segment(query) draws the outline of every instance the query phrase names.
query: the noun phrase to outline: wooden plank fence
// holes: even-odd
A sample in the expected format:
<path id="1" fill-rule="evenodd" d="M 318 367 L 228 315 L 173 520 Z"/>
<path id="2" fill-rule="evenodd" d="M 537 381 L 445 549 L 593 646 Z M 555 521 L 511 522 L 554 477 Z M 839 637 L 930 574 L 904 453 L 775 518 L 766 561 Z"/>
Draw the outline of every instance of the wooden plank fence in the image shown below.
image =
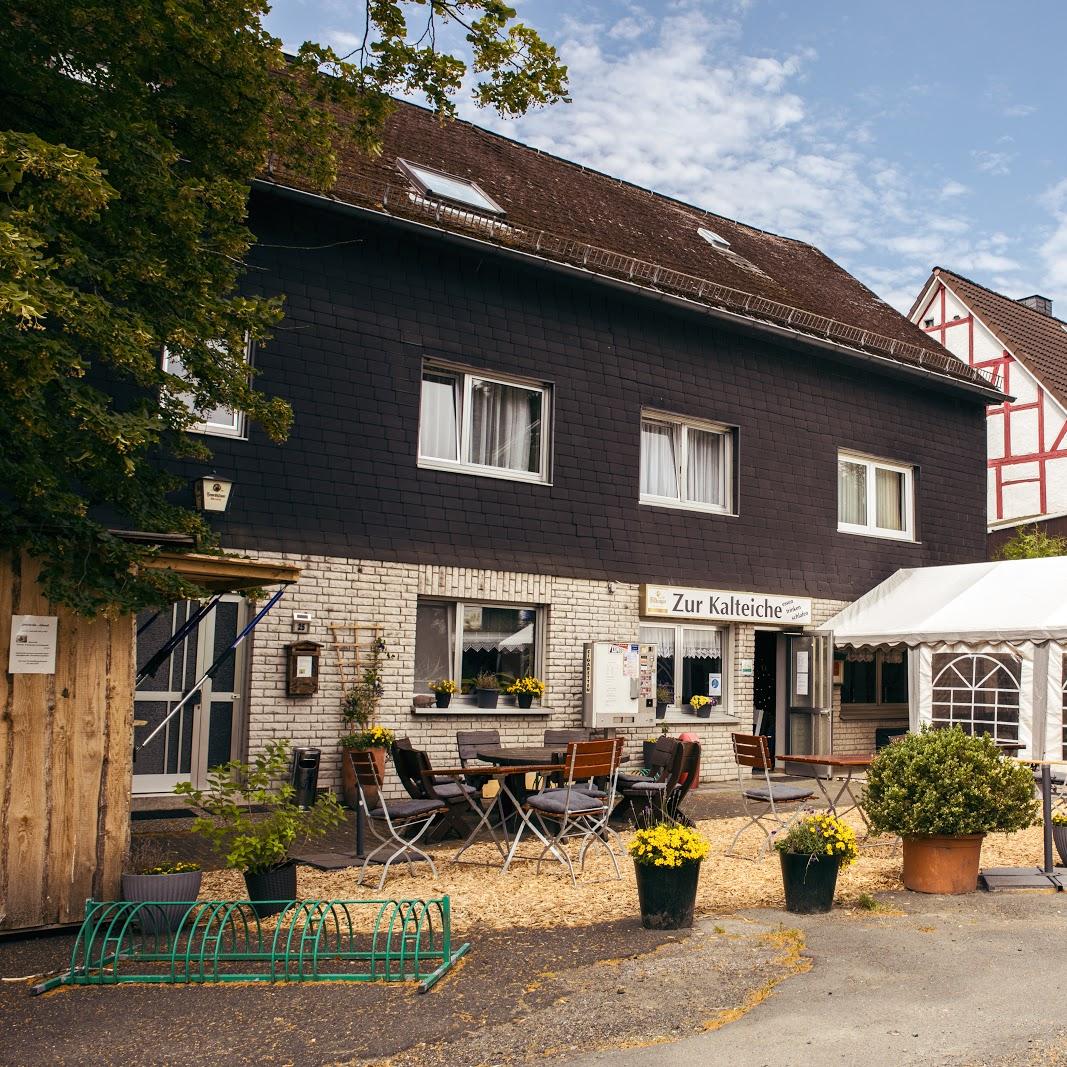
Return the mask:
<path id="1" fill-rule="evenodd" d="M 37 583 L 38 566 L 26 557 L 0 557 L 0 756 L 0 930 L 44 927 L 81 920 L 86 898 L 118 899 L 123 861 L 128 850 L 132 763 L 134 669 L 134 620 L 129 614 L 87 620 L 45 600 Z M 44 675 L 7 673 L 12 614 L 58 615 L 56 674 Z"/>

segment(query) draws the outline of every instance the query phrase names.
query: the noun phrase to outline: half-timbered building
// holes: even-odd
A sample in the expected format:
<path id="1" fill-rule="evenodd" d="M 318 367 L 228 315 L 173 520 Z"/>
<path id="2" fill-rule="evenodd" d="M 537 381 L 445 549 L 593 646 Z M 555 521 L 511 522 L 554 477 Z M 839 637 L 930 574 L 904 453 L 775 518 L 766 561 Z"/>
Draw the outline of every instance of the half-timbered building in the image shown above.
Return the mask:
<path id="1" fill-rule="evenodd" d="M 1052 533 L 1067 534 L 1067 323 L 1052 316 L 1052 301 L 1038 294 L 1014 300 L 946 269 L 937 266 L 910 311 L 910 319 L 964 363 L 987 376 L 1009 398 L 987 408 L 988 519 L 992 549 L 1012 535 L 1019 526 L 1038 523 Z"/>

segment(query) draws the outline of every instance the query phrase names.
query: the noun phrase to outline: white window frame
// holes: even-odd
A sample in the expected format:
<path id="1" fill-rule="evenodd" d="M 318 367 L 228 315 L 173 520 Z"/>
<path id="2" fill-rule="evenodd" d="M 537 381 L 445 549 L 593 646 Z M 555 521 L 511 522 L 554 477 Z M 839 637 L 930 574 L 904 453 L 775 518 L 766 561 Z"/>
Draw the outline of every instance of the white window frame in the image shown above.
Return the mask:
<path id="1" fill-rule="evenodd" d="M 415 187 L 419 194 L 433 200 L 461 206 L 463 210 L 504 215 L 506 211 L 483 188 L 471 179 L 449 173 L 440 169 L 419 163 L 413 163 L 398 156 L 397 164 L 404 175 Z M 449 196 L 434 189 L 421 178 L 419 171 L 438 176 L 469 187 L 486 202 L 478 205 L 454 196 Z"/>
<path id="2" fill-rule="evenodd" d="M 848 668 L 848 659 L 842 660 L 842 688 L 840 694 L 840 707 L 842 720 L 900 717 L 907 717 L 909 706 L 907 701 L 900 703 L 886 703 L 882 701 L 883 693 L 883 670 L 885 662 L 885 650 L 880 648 L 875 650 L 873 662 L 875 666 L 875 702 L 846 702 L 844 698 L 844 673 Z M 910 652 L 906 647 L 903 652 L 905 665 Z"/>
<path id="3" fill-rule="evenodd" d="M 642 630 L 653 629 L 674 631 L 674 701 L 668 707 L 664 718 L 656 722 L 675 724 L 708 722 L 710 720 L 682 712 L 678 681 L 679 674 L 679 661 L 684 641 L 683 630 L 693 630 L 718 632 L 720 642 L 723 697 L 719 706 L 712 709 L 711 718 L 718 716 L 734 717 L 730 709 L 732 694 L 732 673 L 730 669 L 731 627 L 688 622 L 670 623 L 641 619 L 638 626 Z M 656 676 L 658 680 L 658 662 Z"/>
<path id="4" fill-rule="evenodd" d="M 225 424 L 211 421 L 198 421 L 187 428 L 187 432 L 196 433 L 212 436 L 243 440 L 247 439 L 247 420 L 245 412 L 235 409 L 226 408 L 231 417 L 229 422 Z M 162 359 L 162 370 L 166 373 L 174 374 L 182 378 L 184 369 L 171 355 L 164 345 Z M 251 365 L 251 340 L 246 334 L 243 355 L 246 365 Z M 199 413 L 192 403 L 191 394 L 178 394 L 193 414 Z M 222 342 L 217 342 L 217 347 L 222 347 Z"/>
<path id="5" fill-rule="evenodd" d="M 840 491 L 838 491 L 838 532 L 906 541 L 915 541 L 915 466 L 878 458 L 845 450 L 838 450 L 835 471 L 835 480 L 839 478 L 838 466 L 844 462 L 866 467 L 866 495 L 867 521 L 863 524 L 844 523 L 840 517 L 841 510 Z M 885 529 L 876 525 L 877 503 L 875 472 L 880 469 L 904 475 L 904 530 Z"/>
<path id="6" fill-rule="evenodd" d="M 497 602 L 480 599 L 455 600 L 451 599 L 419 596 L 416 608 L 424 604 L 450 607 L 454 614 L 454 646 L 451 652 L 450 677 L 458 686 L 462 688 L 463 631 L 464 610 L 467 606 L 521 611 L 530 609 L 535 613 L 534 630 L 533 670 L 535 677 L 544 678 L 545 651 L 547 644 L 545 628 L 546 612 L 543 605 L 525 603 Z M 476 707 L 476 696 L 457 692 L 458 702 L 468 701 L 472 707 Z"/>
<path id="7" fill-rule="evenodd" d="M 724 424 L 675 415 L 656 410 L 641 409 L 641 423 L 655 423 L 673 427 L 676 462 L 676 479 L 679 491 L 679 497 L 668 497 L 645 493 L 640 490 L 640 480 L 644 457 L 639 457 L 639 503 L 646 506 L 665 507 L 723 515 L 735 515 L 734 498 L 734 428 Z M 688 462 L 688 433 L 690 429 L 717 434 L 725 440 L 720 456 L 720 478 L 723 489 L 724 504 L 720 505 L 688 500 L 684 495 L 688 490 L 687 466 Z"/>
<path id="8" fill-rule="evenodd" d="M 444 470 L 514 481 L 550 485 L 550 470 L 552 419 L 552 388 L 549 384 L 528 379 L 479 371 L 434 360 L 426 360 L 420 374 L 420 409 L 418 443 L 418 464 L 419 468 Z M 471 398 L 475 381 L 510 387 L 517 387 L 541 393 L 541 434 L 538 472 L 531 472 L 475 463 L 463 458 L 471 454 L 472 423 L 471 414 L 472 407 Z M 460 409 L 457 422 L 457 461 L 422 455 L 421 451 L 422 429 L 422 392 L 424 376 L 428 373 L 458 376 L 460 380 Z"/>

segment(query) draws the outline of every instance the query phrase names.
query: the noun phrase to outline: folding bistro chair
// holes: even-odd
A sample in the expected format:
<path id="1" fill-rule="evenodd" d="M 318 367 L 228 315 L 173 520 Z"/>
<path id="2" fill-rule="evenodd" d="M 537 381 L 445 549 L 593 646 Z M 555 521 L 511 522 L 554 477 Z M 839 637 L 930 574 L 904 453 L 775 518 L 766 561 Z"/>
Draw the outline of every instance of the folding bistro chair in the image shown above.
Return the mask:
<path id="1" fill-rule="evenodd" d="M 685 743 L 676 738 L 664 735 L 657 739 L 649 761 L 650 773 L 643 775 L 620 772 L 618 776 L 618 788 L 620 799 L 613 815 L 629 814 L 633 818 L 639 818 L 639 812 L 650 808 L 652 814 L 661 818 L 666 817 L 666 798 L 677 784 L 680 775 Z"/>
<path id="2" fill-rule="evenodd" d="M 575 728 L 546 728 L 543 735 L 543 744 L 546 749 L 556 746 L 564 747 L 573 742 L 582 742 L 591 740 L 591 729 L 583 727 Z M 553 774 L 548 776 L 550 784 L 560 787 L 563 783 L 562 774 Z M 544 781 L 538 781 L 539 789 L 544 786 Z"/>
<path id="3" fill-rule="evenodd" d="M 462 839 L 467 836 L 468 829 L 462 817 L 471 809 L 467 797 L 472 797 L 478 792 L 473 787 L 459 780 L 437 781 L 427 753 L 413 748 L 407 737 L 395 741 L 393 748 L 393 758 L 398 777 L 410 797 L 415 800 L 442 800 L 447 806 L 434 830 L 432 840 L 440 840 L 450 832 Z"/>
<path id="4" fill-rule="evenodd" d="M 460 765 L 465 768 L 474 760 L 478 759 L 478 753 L 482 748 L 500 746 L 500 739 L 499 730 L 477 730 L 457 731 L 456 736 Z M 479 791 L 489 781 L 491 777 L 471 772 L 465 779 L 468 784 Z"/>
<path id="5" fill-rule="evenodd" d="M 749 821 L 739 829 L 725 852 L 726 856 L 739 856 L 733 849 L 743 834 L 754 827 L 761 829 L 766 838 L 756 858 L 760 860 L 769 848 L 776 833 L 787 830 L 804 810 L 799 808 L 788 818 L 778 809 L 785 805 L 801 804 L 814 798 L 814 791 L 809 788 L 771 781 L 770 775 L 773 765 L 766 736 L 731 733 L 733 749 L 742 798 Z M 751 774 L 746 776 L 745 768 L 752 768 L 763 772 L 764 785 L 753 785 Z"/>
<path id="6" fill-rule="evenodd" d="M 357 750 L 347 753 L 354 768 L 359 801 L 373 835 L 381 844 L 367 854 L 356 883 L 361 885 L 368 866 L 378 855 L 389 849 L 393 850 L 384 864 L 377 889 L 380 893 L 385 882 L 390 865 L 397 859 L 407 862 L 409 873 L 413 874 L 412 853 L 428 862 L 435 878 L 437 871 L 432 858 L 416 844 L 437 818 L 447 812 L 447 804 L 441 799 L 427 799 L 387 800 L 382 796 L 383 780 L 374 757 L 370 752 Z"/>
<path id="7" fill-rule="evenodd" d="M 673 785 L 669 788 L 665 798 L 665 806 L 667 817 L 674 822 L 691 827 L 695 825 L 689 817 L 681 811 L 681 806 L 697 779 L 701 761 L 702 747 L 698 742 L 680 742 L 682 749 L 679 760 L 679 773 Z"/>
<path id="8" fill-rule="evenodd" d="M 580 841 L 578 860 L 582 870 L 590 845 L 600 845 L 609 853 L 617 878 L 622 878 L 611 841 L 621 842 L 619 835 L 607 824 L 616 800 L 618 770 L 621 761 L 624 738 L 569 743 L 563 768 L 564 784 L 561 788 L 551 788 L 529 796 L 523 806 L 522 819 L 517 829 L 502 871 L 507 870 L 515 855 L 524 830 L 529 829 L 545 846 L 537 858 L 538 868 L 549 852 L 566 867 L 573 884 L 577 884 L 574 869 L 567 846 L 572 839 Z M 606 780 L 604 798 L 591 795 L 580 787 L 594 778 Z"/>

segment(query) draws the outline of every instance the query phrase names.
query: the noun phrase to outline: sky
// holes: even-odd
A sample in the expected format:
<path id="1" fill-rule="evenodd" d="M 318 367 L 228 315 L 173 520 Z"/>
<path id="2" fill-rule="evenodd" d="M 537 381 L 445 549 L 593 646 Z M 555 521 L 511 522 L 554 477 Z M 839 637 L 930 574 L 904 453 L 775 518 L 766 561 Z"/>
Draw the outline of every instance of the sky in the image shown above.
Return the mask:
<path id="1" fill-rule="evenodd" d="M 898 0 L 511 0 L 522 18 L 558 47 L 570 71 L 571 101 L 506 121 L 460 97 L 460 116 L 529 144 L 734 219 L 815 244 L 900 310 L 907 311 L 934 265 L 944 266 L 1015 298 L 1038 292 L 1054 299 L 1054 313 L 1067 319 L 1067 56 L 1064 52 L 1067 6 L 1062 0 L 922 2 Z M 276 0 L 266 27 L 290 47 L 310 38 L 349 51 L 363 19 L 359 0 Z"/>

